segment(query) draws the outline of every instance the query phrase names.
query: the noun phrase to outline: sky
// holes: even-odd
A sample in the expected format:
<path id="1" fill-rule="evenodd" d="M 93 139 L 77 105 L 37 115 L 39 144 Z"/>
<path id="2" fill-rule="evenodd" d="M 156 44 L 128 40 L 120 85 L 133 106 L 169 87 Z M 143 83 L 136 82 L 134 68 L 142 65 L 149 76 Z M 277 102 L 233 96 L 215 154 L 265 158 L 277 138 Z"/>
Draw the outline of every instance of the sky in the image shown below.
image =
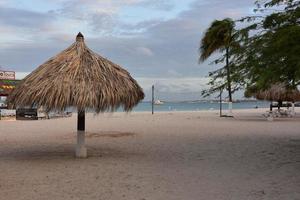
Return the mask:
<path id="1" fill-rule="evenodd" d="M 229 17 L 236 19 L 246 15 L 252 14 L 255 0 L 42 0 L 0 0 L 0 68 L 4 70 L 12 70 L 17 71 L 20 77 L 36 68 L 47 60 L 72 44 L 79 30 L 84 34 L 87 45 L 94 51 L 120 65 L 130 72 L 143 88 L 146 95 L 146 100 L 150 99 L 150 93 L 151 85 L 155 85 L 156 97 L 165 100 L 190 100 L 201 99 L 201 90 L 206 88 L 208 72 L 219 66 L 208 65 L 212 59 L 198 65 L 198 50 L 200 41 L 203 34 L 213 20 Z M 234 97 L 241 98 L 243 94 L 239 93 Z"/>

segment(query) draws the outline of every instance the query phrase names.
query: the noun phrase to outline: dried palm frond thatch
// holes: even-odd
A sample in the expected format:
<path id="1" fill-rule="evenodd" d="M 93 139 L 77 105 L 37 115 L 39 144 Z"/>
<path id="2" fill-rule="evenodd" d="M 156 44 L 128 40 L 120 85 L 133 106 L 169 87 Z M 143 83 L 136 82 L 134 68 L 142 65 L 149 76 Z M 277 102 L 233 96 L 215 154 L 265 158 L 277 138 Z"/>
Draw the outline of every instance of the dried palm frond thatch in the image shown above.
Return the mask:
<path id="1" fill-rule="evenodd" d="M 300 93 L 298 89 L 289 89 L 283 84 L 273 84 L 269 89 L 261 91 L 256 92 L 255 97 L 260 100 L 279 101 L 299 101 L 300 99 Z"/>
<path id="2" fill-rule="evenodd" d="M 47 110 L 63 110 L 70 106 L 75 107 L 79 110 L 83 110 L 86 108 L 90 108 L 96 111 L 97 113 L 110 110 L 113 111 L 122 105 L 125 111 L 129 111 L 141 100 L 145 97 L 141 88 L 128 72 L 119 66 L 95 53 L 86 46 L 83 35 L 79 33 L 76 38 L 76 42 L 66 49 L 40 66 L 25 78 L 20 83 L 10 95 L 7 102 L 13 107 L 34 106 L 39 107 L 43 106 Z"/>

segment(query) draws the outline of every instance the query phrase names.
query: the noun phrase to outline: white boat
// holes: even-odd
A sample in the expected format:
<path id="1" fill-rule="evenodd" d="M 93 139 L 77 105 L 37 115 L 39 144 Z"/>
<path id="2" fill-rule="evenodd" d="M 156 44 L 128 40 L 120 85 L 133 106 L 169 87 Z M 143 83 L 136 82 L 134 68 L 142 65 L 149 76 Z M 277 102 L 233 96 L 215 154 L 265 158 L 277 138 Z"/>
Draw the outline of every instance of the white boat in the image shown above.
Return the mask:
<path id="1" fill-rule="evenodd" d="M 157 100 L 153 102 L 155 103 L 153 104 L 158 105 L 163 105 L 165 103 L 159 100 Z"/>

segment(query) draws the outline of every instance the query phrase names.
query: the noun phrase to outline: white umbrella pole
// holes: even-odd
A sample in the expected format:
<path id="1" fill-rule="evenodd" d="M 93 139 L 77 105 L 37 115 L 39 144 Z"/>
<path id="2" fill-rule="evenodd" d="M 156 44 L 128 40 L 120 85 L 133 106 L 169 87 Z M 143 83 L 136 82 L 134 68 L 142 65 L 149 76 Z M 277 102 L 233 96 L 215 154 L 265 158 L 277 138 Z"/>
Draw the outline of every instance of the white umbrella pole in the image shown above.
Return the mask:
<path id="1" fill-rule="evenodd" d="M 87 150 L 85 146 L 85 111 L 78 111 L 77 131 L 77 138 L 76 153 L 76 157 L 79 158 L 86 158 L 87 156 Z"/>
<path id="2" fill-rule="evenodd" d="M 296 112 L 295 114 L 295 105 L 293 101 L 292 104 L 292 114 L 291 112 L 292 116 L 295 116 Z"/>

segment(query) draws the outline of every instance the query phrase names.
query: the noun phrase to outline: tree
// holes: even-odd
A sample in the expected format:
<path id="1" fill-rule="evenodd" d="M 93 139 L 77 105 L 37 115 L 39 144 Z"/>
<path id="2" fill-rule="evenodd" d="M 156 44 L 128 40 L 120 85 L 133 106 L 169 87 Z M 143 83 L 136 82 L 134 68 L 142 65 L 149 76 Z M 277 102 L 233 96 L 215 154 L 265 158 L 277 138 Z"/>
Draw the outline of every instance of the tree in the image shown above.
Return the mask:
<path id="1" fill-rule="evenodd" d="M 272 86 L 272 85 L 282 83 L 289 90 L 297 89 L 297 87 L 300 83 L 300 0 L 270 0 L 265 3 L 262 3 L 266 1 L 256 1 L 257 11 L 262 14 L 260 16 L 250 17 L 246 17 L 241 20 L 252 24 L 240 31 L 246 32 L 249 37 L 244 41 L 244 51 L 240 53 L 237 64 L 248 72 L 243 79 L 247 79 L 246 95 L 250 96 L 261 90 L 266 90 Z"/>
<path id="2" fill-rule="evenodd" d="M 235 83 L 238 77 L 234 76 L 235 72 L 236 72 L 234 64 L 231 59 L 233 54 L 234 50 L 239 47 L 238 41 L 239 35 L 238 31 L 235 28 L 235 24 L 233 20 L 229 18 L 221 20 L 215 20 L 207 30 L 202 38 L 199 50 L 200 55 L 199 59 L 199 63 L 203 62 L 209 58 L 213 53 L 219 52 L 224 53 L 222 57 L 214 61 L 213 63 L 217 64 L 225 62 L 225 66 L 215 71 L 209 73 L 209 77 L 211 77 L 211 81 L 208 84 L 212 86 L 209 90 L 203 91 L 202 95 L 209 95 L 221 89 L 226 88 L 228 92 L 229 103 L 232 103 L 232 93 L 238 89 L 236 87 L 232 88 L 232 83 Z"/>

